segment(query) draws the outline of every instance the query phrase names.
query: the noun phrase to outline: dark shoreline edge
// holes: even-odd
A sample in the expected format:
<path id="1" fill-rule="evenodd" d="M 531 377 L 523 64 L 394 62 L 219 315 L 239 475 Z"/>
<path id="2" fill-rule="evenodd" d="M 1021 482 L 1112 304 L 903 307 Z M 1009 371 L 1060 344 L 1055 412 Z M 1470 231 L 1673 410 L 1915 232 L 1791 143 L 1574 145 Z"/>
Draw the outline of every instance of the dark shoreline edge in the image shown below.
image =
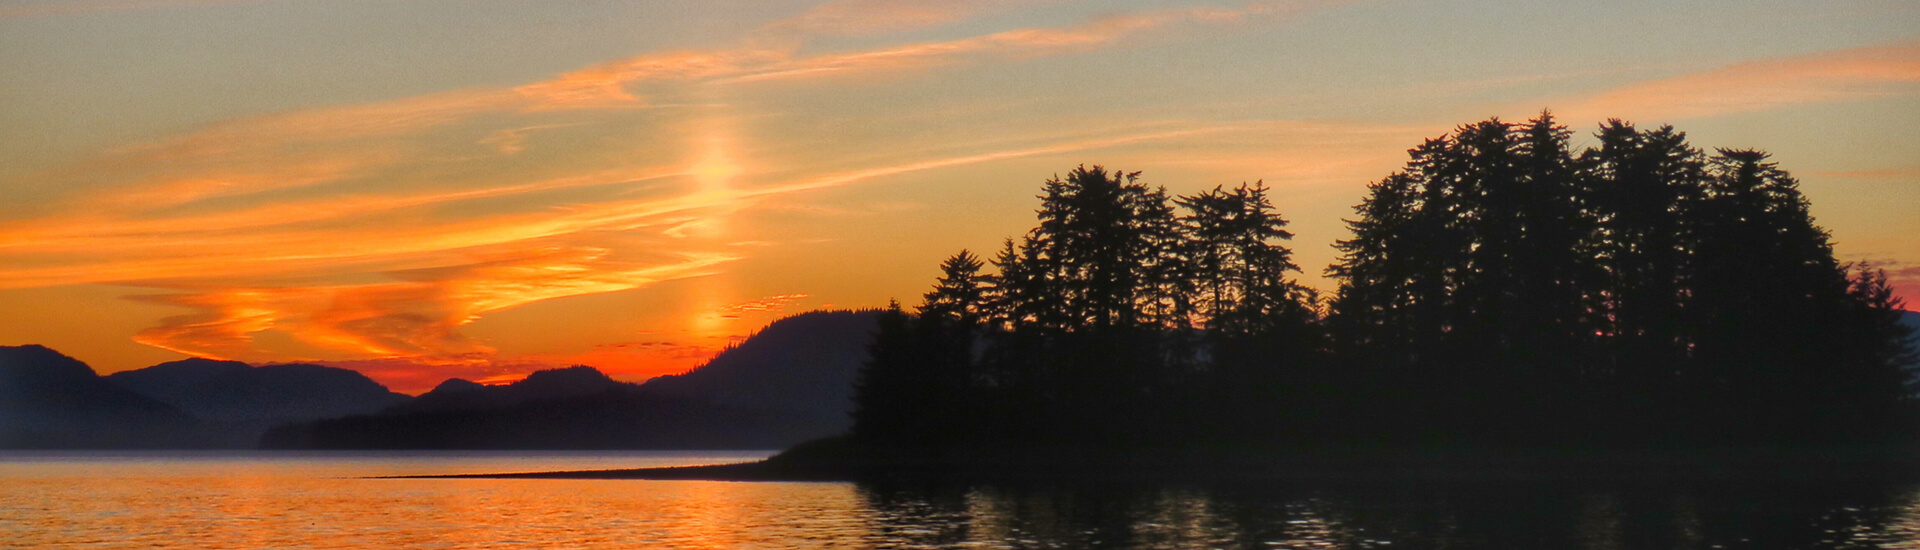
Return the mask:
<path id="1" fill-rule="evenodd" d="M 365 477 L 359 479 L 595 479 L 741 481 L 850 481 L 836 476 L 806 476 L 801 473 L 767 467 L 764 461 L 709 465 L 628 469 L 461 474 L 382 476 Z"/>
<path id="2" fill-rule="evenodd" d="M 1775 480 L 1920 479 L 1920 447 L 1888 446 L 1833 448 L 1715 448 L 1647 450 L 1399 450 L 1288 452 L 1169 457 L 1111 455 L 1090 460 L 1051 460 L 1038 457 L 939 457 L 881 452 L 858 448 L 836 438 L 811 442 L 760 461 L 709 465 L 626 469 L 389 476 L 362 479 L 559 479 L 783 482 L 939 481 L 944 482 L 1186 482 L 1419 480 L 1439 482 L 1464 481 L 1584 480 L 1597 481 Z"/>

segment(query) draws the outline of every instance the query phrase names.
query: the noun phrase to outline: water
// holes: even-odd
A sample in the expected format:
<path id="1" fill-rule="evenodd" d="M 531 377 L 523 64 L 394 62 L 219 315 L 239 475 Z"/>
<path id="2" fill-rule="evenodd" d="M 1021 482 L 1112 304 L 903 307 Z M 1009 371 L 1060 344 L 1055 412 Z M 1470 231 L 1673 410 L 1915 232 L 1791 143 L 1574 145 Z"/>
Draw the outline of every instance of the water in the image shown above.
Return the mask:
<path id="1" fill-rule="evenodd" d="M 0 547 L 101 548 L 1046 548 L 1618 548 L 1920 548 L 1920 485 L 1863 477 L 1853 481 L 1579 482 L 1518 479 L 1478 480 L 1416 478 L 1322 483 L 1285 482 L 1214 485 L 1103 484 L 978 486 L 608 480 L 367 479 L 363 476 L 619 468 L 735 462 L 763 457 L 754 452 L 403 453 L 0 453 Z"/>

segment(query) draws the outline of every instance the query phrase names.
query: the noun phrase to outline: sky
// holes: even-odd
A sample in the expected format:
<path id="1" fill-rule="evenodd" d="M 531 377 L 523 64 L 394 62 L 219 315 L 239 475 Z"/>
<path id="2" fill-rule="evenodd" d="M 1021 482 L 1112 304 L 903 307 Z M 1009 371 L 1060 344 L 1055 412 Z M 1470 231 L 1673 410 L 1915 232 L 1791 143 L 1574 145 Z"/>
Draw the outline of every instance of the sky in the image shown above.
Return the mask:
<path id="1" fill-rule="evenodd" d="M 1331 290 L 1320 274 L 1367 184 L 1397 170 L 1420 140 L 1490 116 L 1518 122 L 1550 108 L 1584 147 L 1603 119 L 1678 127 L 1696 147 L 1762 148 L 1797 177 L 1841 259 L 1885 266 L 1908 303 L 1920 304 L 1920 1 L 1375 1 L 723 0 L 683 3 L 615 0 L 0 0 L 0 345 L 43 344 L 87 362 L 104 374 L 192 356 L 261 363 L 314 362 L 356 369 L 401 392 L 418 393 L 450 377 L 507 382 L 535 369 L 587 363 L 627 381 L 688 370 L 782 315 L 919 301 L 943 258 L 962 249 L 988 252 L 1031 227 L 1041 181 L 1085 163 L 1132 171 L 1176 194 L 1263 180 L 1290 227 L 1304 283 Z"/>

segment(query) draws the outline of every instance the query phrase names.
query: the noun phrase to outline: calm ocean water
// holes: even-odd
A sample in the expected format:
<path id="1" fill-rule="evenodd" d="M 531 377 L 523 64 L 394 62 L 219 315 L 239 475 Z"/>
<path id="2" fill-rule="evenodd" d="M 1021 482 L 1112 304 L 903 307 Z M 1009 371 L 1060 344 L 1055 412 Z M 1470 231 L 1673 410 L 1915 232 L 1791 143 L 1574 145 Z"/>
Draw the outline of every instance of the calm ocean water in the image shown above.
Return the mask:
<path id="1" fill-rule="evenodd" d="M 752 483 L 618 480 L 383 480 L 363 476 L 620 468 L 736 462 L 763 457 L 757 452 L 395 453 L 0 453 L 0 547 L 97 548 L 1334 548 L 1636 549 L 1645 548 L 1920 548 L 1920 485 L 1873 480 L 1657 483 L 1417 479 L 1330 483 L 1252 483 L 1227 486 L 1151 485 L 892 486 L 848 483 Z"/>

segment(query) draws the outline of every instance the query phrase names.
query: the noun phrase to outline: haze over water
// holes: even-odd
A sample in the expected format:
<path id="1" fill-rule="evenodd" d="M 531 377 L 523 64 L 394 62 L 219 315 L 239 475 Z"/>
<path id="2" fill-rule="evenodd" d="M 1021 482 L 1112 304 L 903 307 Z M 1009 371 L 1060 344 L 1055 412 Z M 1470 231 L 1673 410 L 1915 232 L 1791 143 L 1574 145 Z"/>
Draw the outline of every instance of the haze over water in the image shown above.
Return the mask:
<path id="1" fill-rule="evenodd" d="M 1761 481 L 1668 483 L 1570 482 L 1520 478 L 1455 480 L 1426 477 L 1347 482 L 1238 483 L 1230 487 L 1159 484 L 907 486 L 843 483 L 762 483 L 620 480 L 366 479 L 362 476 L 642 467 L 742 461 L 765 455 L 753 452 L 227 453 L 58 453 L 0 453 L 0 538 L 21 547 L 148 548 L 532 547 L 536 548 L 1538 548 L 1920 548 L 1920 485 L 1908 482 Z"/>

